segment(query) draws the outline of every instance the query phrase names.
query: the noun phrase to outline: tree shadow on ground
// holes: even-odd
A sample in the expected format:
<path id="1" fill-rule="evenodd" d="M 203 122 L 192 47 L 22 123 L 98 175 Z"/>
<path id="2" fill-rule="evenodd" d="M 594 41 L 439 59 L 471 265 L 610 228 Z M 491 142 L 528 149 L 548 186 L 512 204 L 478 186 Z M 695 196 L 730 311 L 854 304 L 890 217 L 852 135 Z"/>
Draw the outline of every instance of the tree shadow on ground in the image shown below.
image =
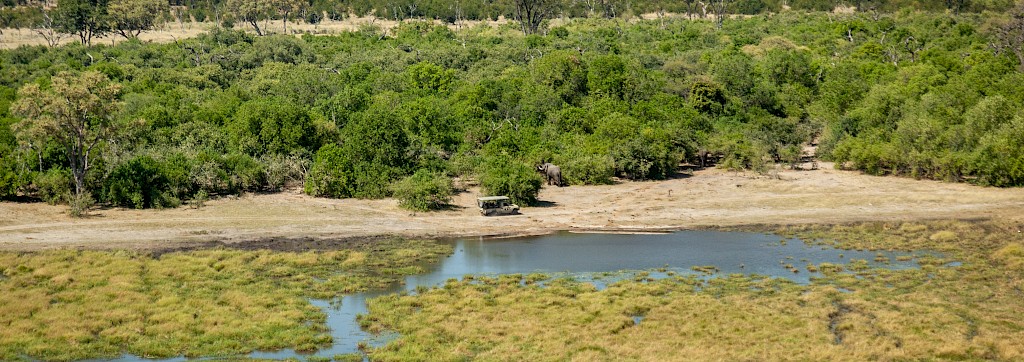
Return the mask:
<path id="1" fill-rule="evenodd" d="M 0 198 L 0 201 L 18 203 L 39 203 L 44 201 L 41 198 L 28 196 L 19 194 L 20 195 L 16 195 Z"/>
<path id="2" fill-rule="evenodd" d="M 459 211 L 467 209 L 469 207 L 449 203 L 442 206 L 432 211 Z"/>
<path id="3" fill-rule="evenodd" d="M 546 208 L 558 206 L 557 202 L 549 201 L 538 200 L 537 202 L 532 205 L 531 206 L 531 207 L 542 208 Z"/>

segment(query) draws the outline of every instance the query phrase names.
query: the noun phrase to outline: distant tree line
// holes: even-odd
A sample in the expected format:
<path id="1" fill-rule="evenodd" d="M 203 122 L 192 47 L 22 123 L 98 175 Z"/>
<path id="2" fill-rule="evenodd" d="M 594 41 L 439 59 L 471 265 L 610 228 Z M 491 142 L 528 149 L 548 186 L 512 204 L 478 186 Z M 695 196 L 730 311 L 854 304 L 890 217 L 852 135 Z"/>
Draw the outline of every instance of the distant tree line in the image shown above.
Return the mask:
<path id="1" fill-rule="evenodd" d="M 410 20 L 387 32 L 373 26 L 334 36 L 259 35 L 221 28 L 195 37 L 161 45 L 131 40 L 114 45 L 26 46 L 0 53 L 0 198 L 23 198 L 70 204 L 81 211 L 93 202 L 128 207 L 172 207 L 217 196 L 297 187 L 314 196 L 376 198 L 397 195 L 413 210 L 443 206 L 456 178 L 524 204 L 534 203 L 541 183 L 534 166 L 548 161 L 560 165 L 567 184 L 608 184 L 617 179 L 648 180 L 672 177 L 681 164 L 707 152 L 721 157 L 718 167 L 762 171 L 799 162 L 803 145 L 819 143 L 819 155 L 844 167 L 876 174 L 892 174 L 1000 186 L 1024 186 L 1024 74 L 1021 60 L 1024 4 L 1002 14 L 963 14 L 919 12 L 833 14 L 786 12 L 725 21 L 673 19 L 624 22 L 613 19 L 572 19 L 543 33 L 524 34 L 519 24 L 461 29 Z"/>
<path id="2" fill-rule="evenodd" d="M 519 22 L 521 30 L 527 34 L 537 32 L 541 24 L 551 19 L 589 17 L 626 18 L 646 14 L 664 16 L 668 13 L 687 14 L 692 18 L 716 17 L 720 22 L 729 14 L 748 14 L 777 13 L 784 9 L 826 11 L 845 6 L 864 12 L 893 12 L 903 9 L 962 12 L 1004 11 L 1014 5 L 1012 0 L 717 0 L 455 0 L 207 0 L 0 0 L 0 28 L 30 28 L 47 33 L 48 38 L 63 34 L 76 37 L 84 44 L 90 44 L 92 39 L 112 33 L 130 38 L 165 22 L 213 21 L 221 25 L 248 24 L 259 36 L 267 31 L 271 21 L 280 21 L 280 31 L 286 33 L 289 22 L 319 23 L 324 19 L 340 20 L 352 15 L 363 17 L 369 15 L 392 20 L 439 20 L 453 24 L 463 21 L 497 20 L 501 17 Z"/>

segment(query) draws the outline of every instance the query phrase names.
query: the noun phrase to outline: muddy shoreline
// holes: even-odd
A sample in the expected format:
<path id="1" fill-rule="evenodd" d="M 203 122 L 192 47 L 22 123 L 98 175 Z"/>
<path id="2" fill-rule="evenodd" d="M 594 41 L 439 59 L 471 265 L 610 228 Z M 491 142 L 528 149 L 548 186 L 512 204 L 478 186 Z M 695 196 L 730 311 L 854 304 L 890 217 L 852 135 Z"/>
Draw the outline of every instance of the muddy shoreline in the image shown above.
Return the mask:
<path id="1" fill-rule="evenodd" d="M 368 249 L 382 240 L 404 239 L 435 240 L 439 241 L 459 239 L 468 239 L 495 240 L 542 236 L 560 233 L 593 234 L 620 234 L 631 235 L 664 234 L 687 231 L 727 231 L 761 233 L 770 233 L 786 227 L 799 226 L 822 226 L 826 227 L 856 225 L 866 222 L 892 223 L 896 224 L 909 221 L 921 222 L 938 221 L 954 221 L 980 225 L 984 225 L 993 219 L 974 217 L 972 218 L 945 218 L 902 220 L 871 220 L 836 223 L 765 224 L 731 225 L 708 226 L 691 228 L 679 227 L 635 228 L 582 228 L 489 234 L 408 236 L 384 234 L 380 235 L 337 237 L 265 237 L 241 240 L 221 239 L 201 241 L 181 241 L 160 245 L 146 245 L 142 247 L 135 247 L 128 245 L 89 244 L 73 246 L 62 245 L 51 248 L 35 248 L 29 243 L 25 249 L 7 249 L 0 247 L 0 251 L 9 251 L 29 253 L 48 250 L 93 250 L 104 251 L 133 250 L 157 258 L 165 254 L 216 249 L 251 251 L 267 250 L 278 252 L 299 252 Z M 1024 220 L 1015 224 L 1018 230 L 1024 230 Z"/>

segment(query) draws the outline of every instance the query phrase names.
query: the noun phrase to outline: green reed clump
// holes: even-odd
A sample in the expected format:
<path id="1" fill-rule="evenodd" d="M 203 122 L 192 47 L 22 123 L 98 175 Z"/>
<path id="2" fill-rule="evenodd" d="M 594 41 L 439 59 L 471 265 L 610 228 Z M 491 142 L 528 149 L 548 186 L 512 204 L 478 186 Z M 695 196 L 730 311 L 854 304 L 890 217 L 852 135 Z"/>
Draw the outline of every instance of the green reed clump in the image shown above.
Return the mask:
<path id="1" fill-rule="evenodd" d="M 935 221 L 919 223 L 866 223 L 832 226 L 802 226 L 785 228 L 781 232 L 813 240 L 830 240 L 843 249 L 925 251 L 942 253 L 916 257 L 920 269 L 891 270 L 871 267 L 866 260 L 853 260 L 843 264 L 808 264 L 808 269 L 822 272 L 808 285 L 799 285 L 786 280 L 736 274 L 704 280 L 695 275 L 647 281 L 624 279 L 601 291 L 586 283 L 561 278 L 542 287 L 521 284 L 516 277 L 483 278 L 480 283 L 452 280 L 443 287 L 425 290 L 416 295 L 383 297 L 370 300 L 366 326 L 375 331 L 397 331 L 402 337 L 380 348 L 368 351 L 374 361 L 435 360 L 576 360 L 599 361 L 634 360 L 923 360 L 1024 360 L 1024 320 L 1024 301 L 1020 291 L 1024 286 L 1024 238 L 1002 222 Z M 957 268 L 945 266 L 953 260 L 963 263 Z M 645 317 L 640 325 L 633 322 L 635 316 Z"/>

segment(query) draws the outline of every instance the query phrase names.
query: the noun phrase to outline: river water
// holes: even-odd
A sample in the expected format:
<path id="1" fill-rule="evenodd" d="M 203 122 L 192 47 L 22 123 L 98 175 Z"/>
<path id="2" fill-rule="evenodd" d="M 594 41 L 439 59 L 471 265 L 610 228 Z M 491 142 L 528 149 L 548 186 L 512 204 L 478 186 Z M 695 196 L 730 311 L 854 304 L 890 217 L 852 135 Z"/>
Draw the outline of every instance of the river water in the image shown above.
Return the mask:
<path id="1" fill-rule="evenodd" d="M 605 280 L 597 276 L 609 272 L 652 271 L 652 277 L 665 276 L 670 271 L 679 274 L 695 274 L 692 266 L 716 266 L 718 275 L 737 273 L 767 275 L 805 284 L 818 273 L 809 273 L 805 267 L 809 264 L 831 263 L 843 264 L 856 259 L 866 260 L 870 266 L 897 269 L 918 267 L 915 261 L 899 261 L 896 257 L 922 254 L 842 250 L 816 245 L 809 245 L 797 239 L 785 239 L 776 235 L 740 232 L 685 231 L 665 234 L 601 234 L 559 233 L 545 236 L 502 239 L 465 239 L 449 241 L 455 249 L 452 255 L 429 267 L 427 273 L 405 277 L 404 283 L 385 290 L 378 290 L 349 295 L 334 301 L 313 300 L 312 303 L 325 311 L 334 343 L 312 354 L 300 354 L 290 350 L 253 352 L 247 357 L 265 359 L 306 358 L 310 356 L 330 357 L 339 354 L 358 352 L 357 344 L 361 342 L 378 347 L 394 336 L 376 336 L 360 330 L 355 316 L 367 312 L 366 300 L 377 296 L 405 291 L 412 293 L 419 287 L 439 286 L 449 279 L 472 275 L 524 274 L 538 272 L 557 277 L 567 276 L 592 282 L 601 289 Z M 114 360 L 124 362 L 153 361 L 134 356 L 126 356 Z M 878 253 L 887 258 L 888 262 L 875 262 Z M 800 270 L 797 274 L 786 268 L 788 264 Z M 185 361 L 184 357 L 160 361 Z"/>

